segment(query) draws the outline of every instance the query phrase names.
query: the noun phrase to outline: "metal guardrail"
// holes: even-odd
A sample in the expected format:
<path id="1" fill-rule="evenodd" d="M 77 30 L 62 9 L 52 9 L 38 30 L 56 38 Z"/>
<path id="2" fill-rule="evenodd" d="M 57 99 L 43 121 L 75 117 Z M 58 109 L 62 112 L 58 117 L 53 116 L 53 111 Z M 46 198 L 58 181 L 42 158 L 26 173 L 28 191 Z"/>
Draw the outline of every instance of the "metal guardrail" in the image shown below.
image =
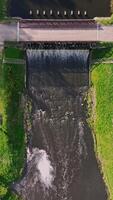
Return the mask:
<path id="1" fill-rule="evenodd" d="M 20 59 L 8 58 L 4 58 L 3 60 L 3 64 L 18 64 L 22 65 L 26 64 L 26 61 L 24 59 Z"/>
<path id="2" fill-rule="evenodd" d="M 96 24 L 95 20 L 83 20 L 77 19 L 79 20 L 71 20 L 73 19 L 69 20 L 65 19 L 64 20 L 58 19 L 60 20 L 56 19 L 55 20 L 51 19 L 38 19 L 32 20 L 26 19 L 28 20 L 20 20 L 20 28 L 32 28 L 49 29 L 56 29 L 54 28 L 59 29 L 83 29 L 81 28 L 90 29 L 88 28 L 92 29 L 96 29 L 97 27 L 97 22 Z"/>

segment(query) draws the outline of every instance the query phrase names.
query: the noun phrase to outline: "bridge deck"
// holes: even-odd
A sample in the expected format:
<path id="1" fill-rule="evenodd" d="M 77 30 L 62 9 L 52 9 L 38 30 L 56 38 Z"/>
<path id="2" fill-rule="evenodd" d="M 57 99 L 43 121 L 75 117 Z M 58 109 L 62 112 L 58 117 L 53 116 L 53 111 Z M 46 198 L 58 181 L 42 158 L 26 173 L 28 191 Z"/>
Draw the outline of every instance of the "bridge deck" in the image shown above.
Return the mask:
<path id="1" fill-rule="evenodd" d="M 64 42 L 87 41 L 113 41 L 113 26 L 100 26 L 96 24 L 94 20 L 54 20 L 32 20 L 34 21 L 26 20 L 20 20 L 20 23 L 16 24 L 0 24 L 0 43 L 2 43 L 5 41 L 40 41 L 45 42 L 43 41 L 50 42 L 48 41 L 55 42 Z"/>

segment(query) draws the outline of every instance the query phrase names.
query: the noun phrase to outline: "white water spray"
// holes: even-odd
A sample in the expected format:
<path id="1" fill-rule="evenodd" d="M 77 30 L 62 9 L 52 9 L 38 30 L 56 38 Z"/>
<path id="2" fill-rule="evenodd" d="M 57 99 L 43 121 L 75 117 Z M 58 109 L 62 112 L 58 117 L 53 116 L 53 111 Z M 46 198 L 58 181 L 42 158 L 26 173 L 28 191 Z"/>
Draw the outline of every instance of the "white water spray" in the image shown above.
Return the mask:
<path id="1" fill-rule="evenodd" d="M 55 177 L 55 172 L 50 160 L 49 161 L 49 156 L 47 154 L 45 150 L 41 150 L 37 148 L 35 148 L 31 151 L 33 152 L 31 154 L 28 148 L 27 151 L 27 158 L 28 162 L 34 162 L 34 166 L 36 166 L 36 170 L 38 170 L 38 174 L 36 171 L 35 176 L 35 180 L 39 177 L 40 181 L 43 185 L 45 187 L 49 189 L 51 187 Z M 33 182 L 35 183 L 35 181 Z"/>
<path id="2" fill-rule="evenodd" d="M 48 156 L 46 152 L 47 151 L 41 150 L 39 150 L 40 156 L 40 157 L 37 164 L 37 169 L 39 170 L 40 174 L 40 180 L 47 188 L 52 187 L 52 185 L 54 178 L 54 170 L 52 166 Z"/>

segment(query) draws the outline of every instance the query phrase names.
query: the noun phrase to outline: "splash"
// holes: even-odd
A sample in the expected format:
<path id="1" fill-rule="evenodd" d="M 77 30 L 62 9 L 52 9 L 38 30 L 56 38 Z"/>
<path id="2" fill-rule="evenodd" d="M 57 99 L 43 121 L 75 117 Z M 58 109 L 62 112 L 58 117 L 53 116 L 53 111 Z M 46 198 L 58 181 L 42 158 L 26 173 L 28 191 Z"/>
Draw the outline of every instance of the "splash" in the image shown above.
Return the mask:
<path id="1" fill-rule="evenodd" d="M 54 170 L 52 166 L 48 156 L 46 152 L 47 151 L 41 150 L 39 150 L 40 156 L 40 157 L 37 163 L 37 166 L 36 166 L 40 173 L 40 180 L 47 188 L 52 187 L 52 184 L 54 180 Z"/>
<path id="2" fill-rule="evenodd" d="M 49 161 L 49 156 L 47 154 L 45 150 L 41 150 L 37 148 L 33 148 L 32 150 L 32 154 L 29 149 L 28 147 L 27 152 L 27 157 L 28 165 L 35 166 L 35 180 L 37 179 L 36 177 L 39 177 L 41 183 L 45 185 L 42 185 L 49 189 L 51 187 L 55 177 L 55 171 L 52 165 L 50 159 Z"/>

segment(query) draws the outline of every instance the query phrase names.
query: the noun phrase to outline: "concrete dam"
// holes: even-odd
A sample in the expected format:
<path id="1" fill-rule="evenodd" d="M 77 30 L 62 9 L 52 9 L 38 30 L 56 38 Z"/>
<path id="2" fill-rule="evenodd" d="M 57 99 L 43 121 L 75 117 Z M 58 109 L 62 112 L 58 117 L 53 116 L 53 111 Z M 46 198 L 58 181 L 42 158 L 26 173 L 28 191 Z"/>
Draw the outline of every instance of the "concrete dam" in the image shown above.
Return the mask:
<path id="1" fill-rule="evenodd" d="M 90 50 L 88 49 L 39 49 L 27 48 L 26 53 L 27 66 L 26 67 L 26 102 L 27 108 L 25 120 L 26 126 L 27 146 L 27 150 L 25 171 L 22 178 L 14 184 L 14 190 L 25 200 L 101 200 L 107 200 L 107 194 L 105 186 L 96 158 L 94 150 L 94 143 L 92 133 L 87 121 L 88 115 L 86 97 L 89 86 L 89 82 Z"/>

